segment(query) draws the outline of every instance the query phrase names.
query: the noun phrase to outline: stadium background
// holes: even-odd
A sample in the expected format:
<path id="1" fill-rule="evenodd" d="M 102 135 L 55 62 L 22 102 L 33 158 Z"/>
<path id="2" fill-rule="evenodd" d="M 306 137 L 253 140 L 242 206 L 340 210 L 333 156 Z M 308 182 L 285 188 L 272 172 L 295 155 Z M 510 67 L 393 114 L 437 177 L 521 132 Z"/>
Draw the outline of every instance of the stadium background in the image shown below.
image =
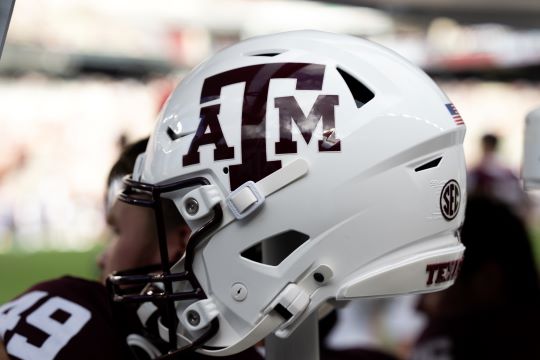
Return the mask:
<path id="1" fill-rule="evenodd" d="M 523 150 L 524 118 L 528 112 L 540 105 L 540 4 L 527 0 L 514 1 L 509 5 L 502 1 L 491 1 L 489 11 L 482 6 L 482 1 L 409 0 L 401 1 L 345 1 L 201 0 L 196 2 L 165 0 L 147 2 L 91 0 L 35 0 L 16 2 L 0 66 L 0 229 L 0 305 L 36 282 L 65 274 L 97 278 L 95 260 L 109 237 L 104 220 L 103 193 L 107 173 L 122 145 L 147 135 L 152 129 L 154 119 L 169 92 L 188 70 L 220 48 L 246 37 L 278 31 L 309 28 L 363 36 L 390 47 L 430 73 L 458 108 L 468 127 L 465 147 L 468 167 L 479 160 L 479 139 L 487 132 L 501 136 L 501 158 L 519 175 Z M 529 219 L 537 263 L 540 263 L 540 197 L 532 195 L 533 211 Z"/>

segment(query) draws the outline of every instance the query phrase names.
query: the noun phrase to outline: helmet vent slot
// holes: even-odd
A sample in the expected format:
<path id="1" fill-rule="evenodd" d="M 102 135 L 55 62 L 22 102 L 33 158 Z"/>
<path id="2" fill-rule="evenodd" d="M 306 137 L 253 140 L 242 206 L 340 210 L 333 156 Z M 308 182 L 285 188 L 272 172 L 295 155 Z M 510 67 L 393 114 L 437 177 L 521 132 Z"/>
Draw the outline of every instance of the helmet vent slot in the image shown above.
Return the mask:
<path id="1" fill-rule="evenodd" d="M 374 98 L 374 93 L 358 80 L 354 77 L 344 70 L 340 68 L 336 68 L 337 70 L 344 80 L 350 91 L 355 101 L 357 108 L 360 108 Z"/>
<path id="2" fill-rule="evenodd" d="M 243 251 L 240 255 L 249 260 L 266 265 L 277 266 L 282 262 L 298 248 L 304 243 L 309 240 L 309 236 L 295 230 L 290 230 L 273 235 L 263 240 Z M 270 260 L 263 256 L 263 249 L 278 249 L 278 251 L 269 256 Z"/>
<path id="3" fill-rule="evenodd" d="M 264 53 L 262 54 L 255 54 L 251 56 L 254 56 L 271 57 L 273 57 L 278 55 L 281 53 Z"/>
<path id="4" fill-rule="evenodd" d="M 420 167 L 415 168 L 415 172 L 418 172 L 432 168 L 437 167 L 440 162 L 442 159 L 442 157 L 439 157 L 424 164 L 419 166 Z"/>
<path id="5" fill-rule="evenodd" d="M 269 57 L 274 57 L 283 53 L 287 51 L 288 50 L 277 50 L 273 49 L 275 50 L 267 50 L 254 52 L 245 54 L 245 55 L 250 56 Z"/>

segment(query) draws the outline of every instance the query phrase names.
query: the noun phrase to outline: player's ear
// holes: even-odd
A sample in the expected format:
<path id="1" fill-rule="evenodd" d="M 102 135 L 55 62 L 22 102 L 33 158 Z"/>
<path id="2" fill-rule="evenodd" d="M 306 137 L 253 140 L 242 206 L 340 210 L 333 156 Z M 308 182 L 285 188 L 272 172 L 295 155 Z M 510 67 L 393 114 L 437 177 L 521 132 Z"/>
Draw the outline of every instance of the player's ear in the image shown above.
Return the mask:
<path id="1" fill-rule="evenodd" d="M 186 248 L 190 233 L 190 229 L 184 222 L 173 227 L 168 228 L 167 233 L 167 239 L 170 258 L 177 260 L 184 254 Z"/>
<path id="2" fill-rule="evenodd" d="M 167 199 L 162 203 L 165 225 L 167 233 L 167 239 L 170 258 L 179 259 L 184 254 L 191 231 L 190 229 L 182 217 L 173 201 Z"/>
<path id="3" fill-rule="evenodd" d="M 178 232 L 181 238 L 184 243 L 184 246 L 187 245 L 187 242 L 189 238 L 191 231 L 191 230 L 188 225 L 184 223 L 178 228 Z"/>

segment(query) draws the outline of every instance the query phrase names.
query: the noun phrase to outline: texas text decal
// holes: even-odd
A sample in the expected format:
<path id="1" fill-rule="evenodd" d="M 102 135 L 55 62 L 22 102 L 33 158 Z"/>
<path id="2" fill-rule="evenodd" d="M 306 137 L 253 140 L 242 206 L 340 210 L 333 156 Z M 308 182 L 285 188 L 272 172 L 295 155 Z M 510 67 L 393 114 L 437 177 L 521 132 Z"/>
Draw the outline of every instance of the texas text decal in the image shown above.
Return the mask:
<path id="1" fill-rule="evenodd" d="M 456 260 L 447 262 L 432 264 L 428 264 L 426 267 L 426 272 L 428 273 L 428 277 L 426 285 L 438 284 L 454 280 L 457 276 L 463 261 L 463 259 Z"/>

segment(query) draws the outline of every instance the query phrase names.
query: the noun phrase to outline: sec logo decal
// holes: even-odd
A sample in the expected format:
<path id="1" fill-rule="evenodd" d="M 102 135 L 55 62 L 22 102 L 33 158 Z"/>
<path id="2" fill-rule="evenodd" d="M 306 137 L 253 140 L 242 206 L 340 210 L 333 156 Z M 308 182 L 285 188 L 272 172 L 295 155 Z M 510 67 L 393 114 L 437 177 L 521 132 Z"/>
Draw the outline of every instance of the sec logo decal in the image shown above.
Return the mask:
<path id="1" fill-rule="evenodd" d="M 440 198 L 440 209 L 443 216 L 447 221 L 453 220 L 457 215 L 459 211 L 461 200 L 461 193 L 459 185 L 457 181 L 452 179 L 445 184 L 442 190 Z"/>

